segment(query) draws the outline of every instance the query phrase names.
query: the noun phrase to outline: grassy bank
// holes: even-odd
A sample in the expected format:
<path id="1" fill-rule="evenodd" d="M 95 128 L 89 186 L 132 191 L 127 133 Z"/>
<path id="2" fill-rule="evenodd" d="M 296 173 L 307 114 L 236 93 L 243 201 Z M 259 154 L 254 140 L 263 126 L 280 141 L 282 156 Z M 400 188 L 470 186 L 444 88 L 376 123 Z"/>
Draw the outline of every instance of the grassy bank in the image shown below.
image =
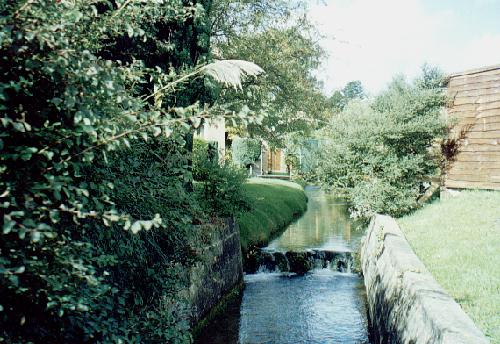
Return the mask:
<path id="1" fill-rule="evenodd" d="M 476 191 L 467 191 L 452 199 L 437 200 L 433 203 L 411 215 L 398 220 L 409 241 L 416 253 L 438 281 L 483 331 L 493 343 L 500 344 L 500 292 L 500 192 Z"/>
<path id="2" fill-rule="evenodd" d="M 251 210 L 240 215 L 237 220 L 240 227 L 242 249 L 246 251 L 249 246 L 254 245 L 265 245 L 273 236 L 277 234 L 291 222 L 305 211 L 307 207 L 307 199 L 302 187 L 295 183 L 279 180 L 275 180 L 256 178 L 251 178 L 245 185 L 245 191 L 250 200 Z"/>

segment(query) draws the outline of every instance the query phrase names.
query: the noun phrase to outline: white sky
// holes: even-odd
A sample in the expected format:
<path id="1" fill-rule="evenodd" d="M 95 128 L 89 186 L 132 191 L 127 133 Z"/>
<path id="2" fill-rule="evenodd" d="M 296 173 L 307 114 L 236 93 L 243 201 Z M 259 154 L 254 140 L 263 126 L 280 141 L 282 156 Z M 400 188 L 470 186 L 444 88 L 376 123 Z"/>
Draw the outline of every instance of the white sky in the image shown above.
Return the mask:
<path id="1" fill-rule="evenodd" d="M 309 15 L 320 31 L 325 37 L 321 40 L 321 44 L 329 54 L 329 58 L 319 72 L 319 76 L 325 85 L 325 90 L 329 95 L 332 90 L 340 88 L 352 80 L 361 80 L 366 90 L 373 94 L 379 92 L 397 73 L 402 73 L 411 78 L 417 75 L 424 62 L 440 67 L 446 73 L 457 72 L 478 67 L 500 64 L 500 0 L 326 0 L 326 5 L 312 5 Z"/>

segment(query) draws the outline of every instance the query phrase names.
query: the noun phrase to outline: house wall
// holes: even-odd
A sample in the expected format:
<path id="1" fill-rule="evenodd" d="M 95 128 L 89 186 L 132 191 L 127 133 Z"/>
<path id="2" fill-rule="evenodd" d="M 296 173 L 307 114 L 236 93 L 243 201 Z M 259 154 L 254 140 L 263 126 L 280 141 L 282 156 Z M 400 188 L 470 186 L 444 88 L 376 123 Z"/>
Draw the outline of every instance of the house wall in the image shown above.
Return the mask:
<path id="1" fill-rule="evenodd" d="M 224 117 L 219 119 L 209 119 L 205 121 L 201 129 L 199 134 L 197 135 L 207 141 L 214 141 L 218 143 L 219 156 L 222 160 L 225 154 L 225 121 Z"/>
<path id="2" fill-rule="evenodd" d="M 448 188 L 472 189 L 476 188 L 500 190 L 500 65 L 489 67 L 451 75 L 448 84 L 448 95 L 450 100 L 447 110 L 448 116 L 457 121 L 451 133 L 451 137 L 459 140 L 459 151 L 452 159 L 445 173 L 444 185 Z"/>

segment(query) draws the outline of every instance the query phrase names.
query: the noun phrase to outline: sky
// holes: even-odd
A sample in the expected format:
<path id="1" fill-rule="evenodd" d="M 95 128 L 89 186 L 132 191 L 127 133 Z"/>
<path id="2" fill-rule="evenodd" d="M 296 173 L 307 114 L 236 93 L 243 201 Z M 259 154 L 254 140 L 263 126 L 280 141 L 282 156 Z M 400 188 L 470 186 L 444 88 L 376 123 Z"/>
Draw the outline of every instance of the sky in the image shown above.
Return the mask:
<path id="1" fill-rule="evenodd" d="M 333 90 L 342 88 L 349 81 L 360 80 L 367 91 L 372 94 L 379 93 L 396 74 L 405 74 L 410 80 L 418 75 L 422 65 L 426 63 L 437 66 L 446 73 L 458 72 L 480 67 L 500 64 L 500 0 L 325 0 L 323 4 L 315 4 L 310 8 L 309 15 L 323 37 L 319 38 L 321 46 L 328 52 L 328 58 L 318 72 L 319 79 L 323 81 L 325 92 L 330 95 Z"/>

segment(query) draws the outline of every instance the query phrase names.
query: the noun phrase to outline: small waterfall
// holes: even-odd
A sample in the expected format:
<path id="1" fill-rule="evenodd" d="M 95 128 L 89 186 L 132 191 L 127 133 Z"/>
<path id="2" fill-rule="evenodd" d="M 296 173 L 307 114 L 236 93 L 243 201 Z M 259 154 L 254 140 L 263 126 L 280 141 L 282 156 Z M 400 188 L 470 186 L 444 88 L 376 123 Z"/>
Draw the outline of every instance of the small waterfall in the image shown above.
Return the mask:
<path id="1" fill-rule="evenodd" d="M 304 274 L 310 270 L 326 268 L 340 272 L 347 273 L 351 273 L 353 258 L 352 253 L 348 251 L 344 252 L 340 252 L 325 250 L 309 250 L 298 252 L 291 251 L 289 252 L 283 252 L 260 249 L 256 249 L 249 253 L 245 262 L 245 273 L 270 272 L 288 272 L 300 274 Z"/>

